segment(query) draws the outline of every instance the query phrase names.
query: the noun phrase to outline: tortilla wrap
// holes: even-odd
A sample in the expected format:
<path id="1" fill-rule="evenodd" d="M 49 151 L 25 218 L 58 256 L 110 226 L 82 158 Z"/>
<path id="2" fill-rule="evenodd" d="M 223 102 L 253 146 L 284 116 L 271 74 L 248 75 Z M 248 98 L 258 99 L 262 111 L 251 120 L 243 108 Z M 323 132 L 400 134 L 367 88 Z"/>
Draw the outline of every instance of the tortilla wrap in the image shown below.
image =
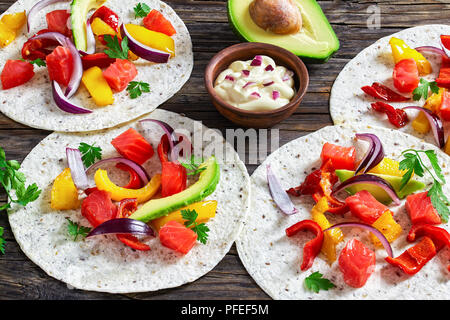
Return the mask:
<path id="1" fill-rule="evenodd" d="M 211 130 L 188 118 L 162 110 L 155 110 L 148 118 L 157 119 L 168 123 L 178 132 L 182 130 L 191 133 L 193 145 L 197 143 L 196 135 L 204 139 L 204 150 L 221 149 L 227 155 L 226 162 L 216 153 L 217 160 L 220 164 L 220 180 L 215 192 L 205 199 L 218 201 L 216 216 L 206 223 L 210 230 L 206 246 L 198 242 L 188 254 L 183 256 L 161 245 L 158 238 L 151 238 L 143 241 L 151 247 L 151 251 L 143 252 L 135 251 L 121 243 L 114 235 L 86 238 L 73 241 L 67 230 L 68 223 L 67 218 L 83 226 L 90 227 L 89 223 L 81 214 L 80 210 L 55 211 L 50 208 L 50 192 L 54 180 L 67 165 L 65 151 L 66 147 L 77 148 L 80 142 L 95 143 L 103 149 L 103 159 L 118 156 L 110 141 L 131 126 L 143 134 L 154 147 L 155 155 L 143 165 L 151 177 L 161 170 L 156 148 L 163 131 L 154 123 L 145 123 L 145 128 L 136 122 L 122 127 L 91 133 L 53 133 L 39 143 L 23 161 L 21 170 L 26 176 L 28 183 L 36 182 L 42 192 L 38 199 L 24 208 L 13 207 L 9 212 L 9 221 L 16 240 L 25 254 L 49 275 L 79 289 L 115 293 L 144 292 L 179 286 L 193 281 L 204 275 L 216 266 L 229 250 L 241 228 L 249 203 L 250 178 L 245 167 L 232 147 L 215 130 Z M 126 184 L 129 179 L 128 175 L 116 169 L 105 167 L 112 181 L 120 185 Z M 197 177 L 189 182 L 193 184 Z M 94 175 L 89 173 L 90 179 Z"/>
<path id="2" fill-rule="evenodd" d="M 382 140 L 386 156 L 399 161 L 402 150 L 409 148 L 435 150 L 444 175 L 449 179 L 450 159 L 431 144 L 427 144 L 416 138 L 392 129 L 377 128 L 368 126 L 353 127 L 337 126 L 330 126 L 290 142 L 271 154 L 251 176 L 251 205 L 243 229 L 236 243 L 239 255 L 246 269 L 261 288 L 273 299 L 314 299 L 318 300 L 385 299 L 447 299 L 450 291 L 450 273 L 446 270 L 450 256 L 450 249 L 443 249 L 414 276 L 408 277 L 399 269 L 387 263 L 384 259 L 387 255 L 384 249 L 376 249 L 376 269 L 362 288 L 355 289 L 345 284 L 337 260 L 330 266 L 321 252 L 315 259 L 312 267 L 304 272 L 300 270 L 304 244 L 312 238 L 311 232 L 301 232 L 294 237 L 288 238 L 285 233 L 285 229 L 302 220 L 311 219 L 311 212 L 314 202 L 311 196 L 291 197 L 299 213 L 289 216 L 283 214 L 273 201 L 268 188 L 266 170 L 268 163 L 284 189 L 300 185 L 309 173 L 320 167 L 321 146 L 326 142 L 347 146 L 355 145 L 359 159 L 364 155 L 368 146 L 367 142 L 354 140 L 355 133 L 374 133 Z M 412 244 L 405 242 L 411 223 L 403 202 L 399 207 L 390 206 L 396 220 L 403 229 L 403 233 L 392 245 L 395 258 Z M 305 289 L 304 279 L 317 270 L 335 284 L 336 288 L 316 293 Z M 346 238 L 337 246 L 337 256 L 349 240 L 356 237 L 371 249 L 375 250 L 368 231 L 358 228 L 346 227 L 341 229 Z M 340 221 L 359 221 L 348 213 L 343 218 L 327 213 L 327 217 L 332 225 Z M 450 183 L 443 186 L 444 194 L 450 194 Z M 439 225 L 449 231 L 448 225 Z M 425 179 L 425 183 L 431 182 Z"/>
<path id="3" fill-rule="evenodd" d="M 177 32 L 173 37 L 176 48 L 176 55 L 166 64 L 154 64 L 142 59 L 134 61 L 139 73 L 133 81 L 149 82 L 151 93 L 144 93 L 136 99 L 131 99 L 126 89 L 120 93 L 114 92 L 114 104 L 103 107 L 97 107 L 82 83 L 76 94 L 72 97 L 71 101 L 94 112 L 87 114 L 70 114 L 59 109 L 53 101 L 51 85 L 46 67 L 35 67 L 35 76 L 26 84 L 10 89 L 0 91 L 0 111 L 11 119 L 28 126 L 36 128 L 54 131 L 73 132 L 90 131 L 113 127 L 132 120 L 151 112 L 178 92 L 189 78 L 193 67 L 193 56 L 191 39 L 187 28 L 171 7 L 163 2 L 156 0 L 144 0 L 150 8 L 159 10 L 173 25 Z M 4 66 L 8 59 L 20 59 L 22 47 L 29 37 L 47 26 L 45 14 L 56 9 L 70 9 L 70 2 L 64 2 L 48 6 L 32 19 L 32 30 L 28 36 L 25 26 L 23 32 L 13 43 L 0 51 L 0 66 Z M 135 19 L 133 8 L 142 0 L 107 0 L 105 4 L 119 15 L 122 22 L 142 25 L 142 18 Z M 7 14 L 25 10 L 28 12 L 37 0 L 19 0 L 6 11 Z"/>
<path id="4" fill-rule="evenodd" d="M 450 26 L 437 24 L 420 26 L 406 29 L 381 39 L 362 51 L 345 66 L 336 79 L 331 91 L 330 100 L 330 112 L 334 124 L 347 124 L 352 123 L 368 125 L 375 125 L 387 128 L 395 128 L 388 120 L 386 115 L 372 110 L 371 103 L 381 101 L 369 96 L 362 91 L 361 87 L 377 82 L 384 84 L 397 92 L 393 84 L 392 75 L 395 66 L 389 41 L 392 36 L 402 39 L 412 48 L 423 46 L 431 46 L 440 47 L 440 34 L 450 34 Z M 419 111 L 415 110 L 405 110 L 409 117 L 410 121 L 404 128 L 396 129 L 421 138 L 430 143 L 436 144 L 431 131 L 424 135 L 415 131 L 411 125 L 411 121 L 415 119 Z M 440 56 L 428 53 L 424 55 L 432 65 L 433 73 L 422 78 L 432 82 L 438 77 L 441 61 Z M 399 108 L 413 105 L 422 107 L 425 100 L 416 101 L 412 101 L 398 103 L 388 102 L 392 106 Z M 450 127 L 449 123 L 443 122 L 447 138 Z"/>

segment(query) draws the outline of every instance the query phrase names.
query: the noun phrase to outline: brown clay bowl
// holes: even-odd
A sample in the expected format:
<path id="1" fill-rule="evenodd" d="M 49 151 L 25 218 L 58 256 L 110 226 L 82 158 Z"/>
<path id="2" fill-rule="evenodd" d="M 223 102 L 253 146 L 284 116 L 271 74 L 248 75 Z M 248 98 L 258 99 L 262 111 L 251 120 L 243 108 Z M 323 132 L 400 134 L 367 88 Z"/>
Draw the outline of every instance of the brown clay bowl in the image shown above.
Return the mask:
<path id="1" fill-rule="evenodd" d="M 220 113 L 231 121 L 243 127 L 258 128 L 268 128 L 284 120 L 294 113 L 299 106 L 307 90 L 309 83 L 309 76 L 307 68 L 300 58 L 294 54 L 282 48 L 270 44 L 251 42 L 249 43 L 241 43 L 227 48 L 221 51 L 213 57 L 207 66 L 205 72 L 205 85 L 213 104 Z M 214 83 L 219 74 L 223 71 L 228 68 L 230 64 L 237 60 L 252 60 L 256 55 L 266 55 L 272 58 L 278 66 L 283 66 L 294 72 L 296 94 L 287 105 L 275 110 L 262 112 L 242 110 L 229 104 L 217 95 L 214 88 Z"/>

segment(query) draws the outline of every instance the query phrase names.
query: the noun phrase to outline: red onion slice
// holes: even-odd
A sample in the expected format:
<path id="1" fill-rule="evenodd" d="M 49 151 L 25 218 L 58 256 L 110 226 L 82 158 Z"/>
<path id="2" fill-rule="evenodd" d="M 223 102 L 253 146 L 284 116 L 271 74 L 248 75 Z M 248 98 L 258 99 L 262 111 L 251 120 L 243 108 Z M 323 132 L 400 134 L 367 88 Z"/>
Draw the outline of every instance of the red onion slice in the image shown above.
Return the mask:
<path id="1" fill-rule="evenodd" d="M 92 111 L 87 109 L 85 109 L 73 103 L 64 95 L 60 86 L 56 81 L 52 81 L 52 92 L 55 103 L 58 107 L 59 108 L 63 111 L 74 114 L 79 114 L 92 113 Z"/>
<path id="2" fill-rule="evenodd" d="M 400 205 L 401 201 L 397 195 L 394 189 L 390 183 L 382 178 L 374 175 L 368 174 L 363 174 L 354 176 L 345 181 L 341 183 L 333 190 L 332 195 L 333 196 L 344 189 L 353 185 L 360 184 L 372 184 L 377 186 L 381 188 L 386 191 L 386 193 L 390 196 L 393 201 L 395 205 Z"/>
<path id="3" fill-rule="evenodd" d="M 382 161 L 385 156 L 383 146 L 380 140 L 376 135 L 367 133 L 361 134 L 356 134 L 356 138 L 362 140 L 368 141 L 370 144 L 368 152 L 365 155 L 363 159 L 358 167 L 355 172 L 355 175 L 364 168 L 363 173 L 365 173 L 369 171 L 376 166 Z"/>
<path id="4" fill-rule="evenodd" d="M 101 224 L 92 230 L 87 236 L 88 237 L 110 234 L 128 234 L 148 236 L 155 236 L 154 231 L 145 223 L 141 221 L 127 218 L 118 218 L 109 220 Z"/>
<path id="5" fill-rule="evenodd" d="M 225 78 L 225 80 L 230 80 L 228 81 L 234 82 L 235 80 L 235 78 L 229 75 L 228 74 Z"/>
<path id="6" fill-rule="evenodd" d="M 87 173 L 101 166 L 106 163 L 110 163 L 113 162 L 118 163 L 122 163 L 128 166 L 134 170 L 141 180 L 144 185 L 146 185 L 150 180 L 149 176 L 144 168 L 140 165 L 128 159 L 121 157 L 113 157 L 115 158 L 104 159 L 97 162 L 90 166 L 85 172 Z"/>
<path id="7" fill-rule="evenodd" d="M 248 88 L 246 87 L 252 86 L 256 84 L 255 82 L 249 81 L 251 82 L 247 82 L 243 87 L 243 89 Z"/>
<path id="8" fill-rule="evenodd" d="M 290 70 L 287 70 L 285 74 L 282 79 L 283 81 L 287 81 L 291 79 L 294 75 L 294 72 Z"/>
<path id="9" fill-rule="evenodd" d="M 414 49 L 420 53 L 431 53 L 435 54 L 440 55 L 443 57 L 448 57 L 445 51 L 442 49 L 432 46 L 421 46 Z"/>
<path id="10" fill-rule="evenodd" d="M 251 66 L 261 66 L 262 64 L 262 56 L 258 55 L 256 56 L 255 56 L 250 65 Z"/>
<path id="11" fill-rule="evenodd" d="M 261 97 L 261 95 L 257 92 L 253 92 L 249 95 L 252 97 L 256 99 L 262 98 Z"/>
<path id="12" fill-rule="evenodd" d="M 169 53 L 152 48 L 145 45 L 141 43 L 134 39 L 126 29 L 122 23 L 121 27 L 121 32 L 123 36 L 128 38 L 128 42 L 129 48 L 132 52 L 141 58 L 152 62 L 159 63 L 167 63 L 169 60 L 171 55 Z"/>
<path id="13" fill-rule="evenodd" d="M 175 133 L 175 130 L 168 124 L 162 121 L 154 119 L 145 119 L 139 121 L 141 124 L 145 122 L 153 122 L 159 125 L 163 130 L 167 136 L 169 141 L 169 147 L 170 145 L 169 153 L 172 157 L 172 150 L 173 150 L 175 146 L 179 141 Z M 178 159 L 177 161 L 178 155 L 174 158 L 171 157 L 170 161 L 177 163 L 178 163 Z"/>
<path id="14" fill-rule="evenodd" d="M 87 43 L 87 49 L 85 53 L 88 54 L 94 54 L 96 50 L 96 42 L 94 34 L 91 26 L 90 19 L 88 19 L 86 23 L 86 27 Z"/>
<path id="15" fill-rule="evenodd" d="M 339 223 L 328 228 L 323 231 L 324 233 L 331 230 L 336 228 L 347 227 L 359 227 L 367 230 L 373 233 L 379 240 L 382 244 L 386 251 L 388 255 L 388 256 L 393 257 L 393 251 L 391 246 L 389 242 L 383 234 L 383 233 L 374 227 L 370 225 L 362 223 L 345 222 L 343 223 Z"/>
<path id="16" fill-rule="evenodd" d="M 30 39 L 49 39 L 58 41 L 61 45 L 69 49 L 71 53 L 73 60 L 74 65 L 70 81 L 68 87 L 66 88 L 65 95 L 67 98 L 71 98 L 75 94 L 78 89 L 81 82 L 82 77 L 83 73 L 83 67 L 81 58 L 78 50 L 69 38 L 57 32 L 47 32 L 33 37 Z"/>
<path id="17" fill-rule="evenodd" d="M 267 65 L 267 68 L 266 66 L 265 71 L 268 71 L 269 72 L 274 70 L 273 66 L 271 65 Z"/>
<path id="18" fill-rule="evenodd" d="M 404 110 L 409 109 L 414 109 L 422 111 L 426 116 L 432 129 L 435 140 L 439 148 L 443 148 L 445 145 L 445 141 L 444 130 L 443 125 L 441 119 L 430 110 L 422 107 L 414 106 L 403 107 Z"/>
<path id="19" fill-rule="evenodd" d="M 84 190 L 89 188 L 88 180 L 82 160 L 82 156 L 80 151 L 78 149 L 66 148 L 66 153 L 68 165 L 70 169 L 72 178 L 73 181 L 78 190 Z"/>
<path id="20" fill-rule="evenodd" d="M 275 82 L 273 81 L 269 81 L 271 80 L 263 82 L 263 86 L 265 87 L 273 85 Z"/>
<path id="21" fill-rule="evenodd" d="M 31 20 L 33 17 L 35 15 L 44 8 L 52 4 L 60 2 L 68 2 L 73 0 L 44 0 L 37 2 L 29 11 L 27 17 L 27 32 L 30 33 L 31 27 Z"/>
<path id="22" fill-rule="evenodd" d="M 267 177 L 269 188 L 270 193 L 273 199 L 282 212 L 288 215 L 296 214 L 298 210 L 294 205 L 289 197 L 287 193 L 281 186 L 278 180 L 272 171 L 270 165 L 267 165 Z"/>
<path id="23" fill-rule="evenodd" d="M 272 96 L 273 100 L 277 100 L 281 96 L 279 91 L 274 90 L 272 93 Z"/>
<path id="24" fill-rule="evenodd" d="M 243 75 L 246 77 L 248 77 L 250 75 L 250 71 L 248 70 L 242 70 Z"/>

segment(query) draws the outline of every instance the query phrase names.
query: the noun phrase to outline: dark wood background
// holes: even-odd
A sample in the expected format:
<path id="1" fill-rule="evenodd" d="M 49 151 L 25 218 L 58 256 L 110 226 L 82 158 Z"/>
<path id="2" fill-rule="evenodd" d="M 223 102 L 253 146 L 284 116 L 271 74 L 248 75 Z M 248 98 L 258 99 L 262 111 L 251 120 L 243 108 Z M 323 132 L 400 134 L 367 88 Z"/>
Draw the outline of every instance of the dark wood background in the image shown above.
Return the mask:
<path id="1" fill-rule="evenodd" d="M 319 2 L 340 40 L 341 48 L 328 63 L 321 65 L 308 65 L 310 76 L 309 90 L 302 104 L 294 115 L 275 127 L 280 129 L 280 146 L 294 139 L 316 130 L 331 123 L 328 107 L 329 93 L 334 80 L 344 65 L 360 51 L 380 38 L 405 28 L 424 24 L 447 23 L 450 18 L 450 0 L 399 0 L 395 1 L 381 0 L 377 1 L 363 0 L 334 0 Z M 22 253 L 11 233 L 6 213 L 0 212 L 0 226 L 5 227 L 6 255 L 0 255 L 0 299 L 269 299 L 247 273 L 240 261 L 234 246 L 222 261 L 211 272 L 194 282 L 178 288 L 139 294 L 116 295 L 68 289 L 65 284 L 48 276 Z M 214 54 L 226 47 L 239 42 L 229 27 L 226 12 L 226 0 L 165 0 L 172 6 L 187 25 L 193 41 L 195 65 L 191 78 L 180 92 L 160 108 L 184 114 L 193 119 L 202 121 L 206 126 L 223 130 L 236 127 L 217 112 L 210 102 L 203 84 L 203 72 L 208 62 Z M 50 132 L 29 128 L 15 122 L 0 114 L 0 144 L 5 150 L 8 158 L 22 161 L 37 143 L 47 136 Z M 368 7 L 377 4 L 381 12 L 381 29 L 370 29 L 366 26 L 370 15 L 367 11 Z M 5 10 L 15 1 L 11 0 L 0 0 L 0 13 Z M 257 165 L 247 165 L 250 175 Z M 0 192 L 0 204 L 6 200 L 5 194 Z"/>

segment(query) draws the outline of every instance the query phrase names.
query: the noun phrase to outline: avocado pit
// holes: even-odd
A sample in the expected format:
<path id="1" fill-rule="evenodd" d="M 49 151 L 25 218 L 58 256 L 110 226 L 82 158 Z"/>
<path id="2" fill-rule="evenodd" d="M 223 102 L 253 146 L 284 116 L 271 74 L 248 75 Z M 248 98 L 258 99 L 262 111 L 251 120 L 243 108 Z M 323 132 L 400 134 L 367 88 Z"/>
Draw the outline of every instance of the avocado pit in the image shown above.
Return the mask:
<path id="1" fill-rule="evenodd" d="M 302 27 L 302 17 L 299 9 L 293 0 L 255 0 L 250 4 L 249 9 L 250 15 L 254 22 L 261 28 L 267 31 L 270 31 L 277 34 L 289 34 L 298 33 Z"/>

